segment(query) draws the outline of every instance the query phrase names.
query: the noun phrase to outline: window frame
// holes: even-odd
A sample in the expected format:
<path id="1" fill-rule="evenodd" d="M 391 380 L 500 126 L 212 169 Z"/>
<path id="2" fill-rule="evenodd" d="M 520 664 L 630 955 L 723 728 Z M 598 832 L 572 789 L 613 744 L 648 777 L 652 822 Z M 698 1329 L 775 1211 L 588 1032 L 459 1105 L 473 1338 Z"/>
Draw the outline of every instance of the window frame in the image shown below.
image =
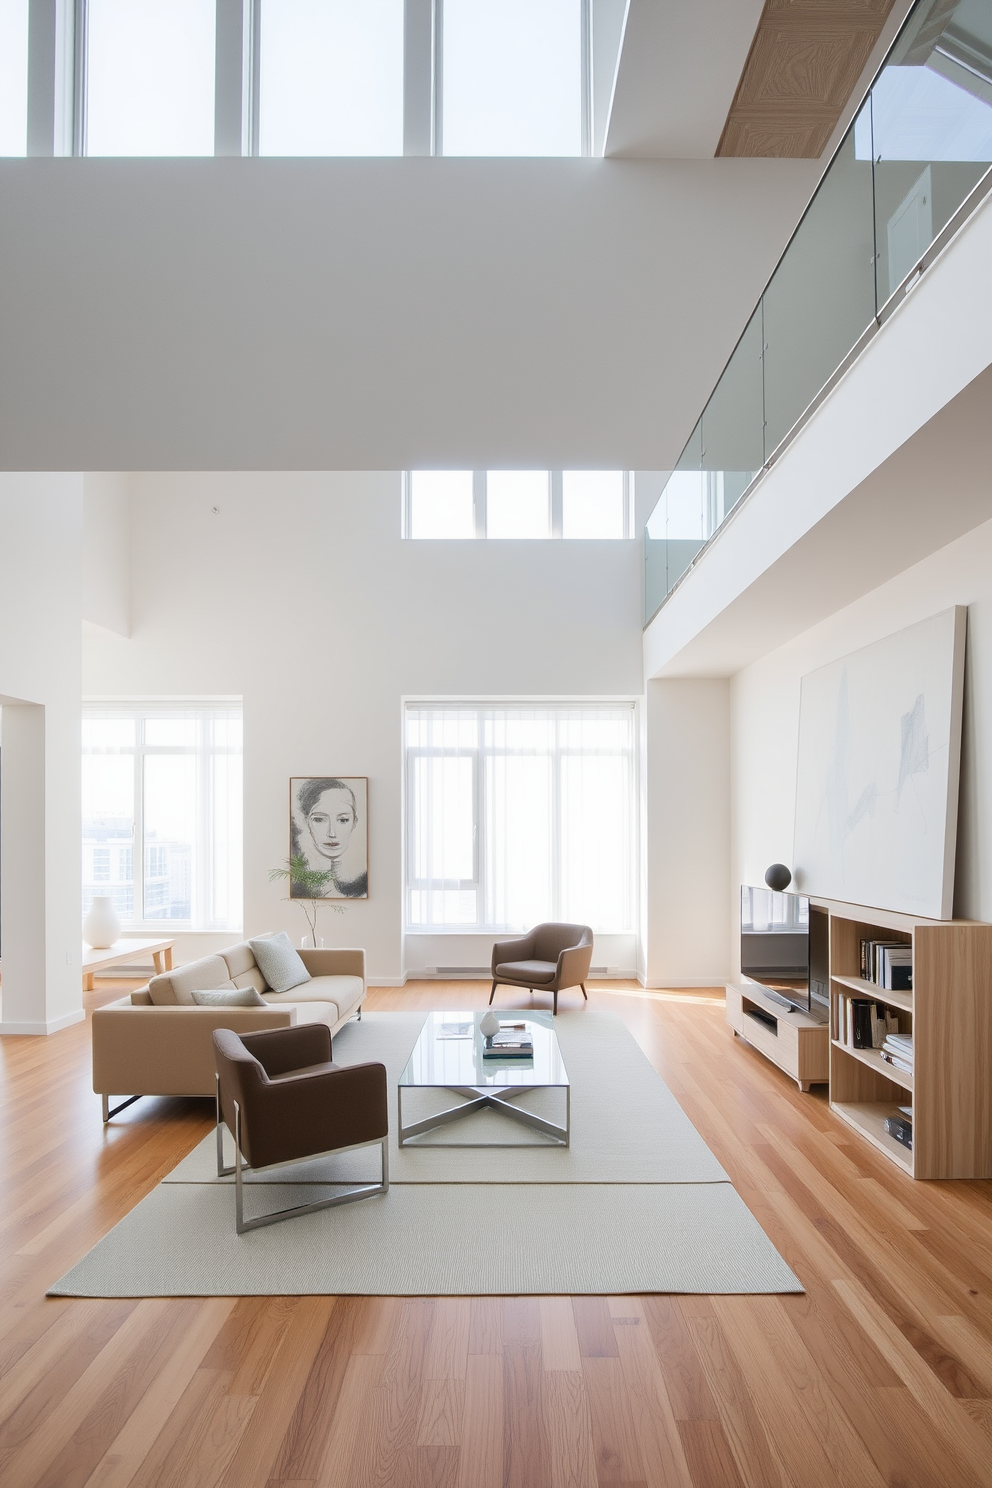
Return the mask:
<path id="1" fill-rule="evenodd" d="M 636 539 L 633 504 L 633 472 L 626 470 L 621 472 L 623 479 L 623 533 L 617 538 L 587 538 L 565 537 L 563 533 L 563 480 L 564 470 L 548 470 L 549 529 L 545 537 L 531 538 L 489 538 L 487 531 L 487 470 L 472 470 L 474 538 L 417 538 L 413 530 L 412 491 L 412 476 L 419 472 L 408 470 L 402 472 L 401 506 L 401 534 L 403 539 L 418 542 L 438 541 L 443 542 L 481 540 L 496 542 L 540 542 L 558 540 L 569 542 L 613 542 L 631 541 Z"/>
<path id="2" fill-rule="evenodd" d="M 89 756 L 128 755 L 133 759 L 132 792 L 132 829 L 130 841 L 122 838 L 106 845 L 130 850 L 133 911 L 130 919 L 120 912 L 121 925 L 130 931 L 171 930 L 189 933 L 218 933 L 239 932 L 243 924 L 243 879 L 238 913 L 228 917 L 212 916 L 214 834 L 211 827 L 214 798 L 211 776 L 211 764 L 219 755 L 237 755 L 243 759 L 243 735 L 240 747 L 220 745 L 209 736 L 217 720 L 243 721 L 242 698 L 227 697 L 209 698 L 131 699 L 88 697 L 82 701 L 82 719 L 130 719 L 136 725 L 133 745 L 105 749 L 81 747 L 81 761 Z M 194 756 L 196 779 L 196 825 L 190 864 L 190 918 L 182 919 L 147 914 L 147 881 L 156 876 L 148 871 L 147 857 L 152 845 L 145 840 L 145 762 L 149 757 Z M 197 738 L 195 745 L 150 745 L 146 738 L 148 722 L 183 715 L 196 720 Z M 82 890 L 101 884 L 110 892 L 119 879 L 85 881 Z M 241 795 L 242 861 L 243 868 L 243 775 Z M 85 850 L 85 834 L 80 845 Z"/>

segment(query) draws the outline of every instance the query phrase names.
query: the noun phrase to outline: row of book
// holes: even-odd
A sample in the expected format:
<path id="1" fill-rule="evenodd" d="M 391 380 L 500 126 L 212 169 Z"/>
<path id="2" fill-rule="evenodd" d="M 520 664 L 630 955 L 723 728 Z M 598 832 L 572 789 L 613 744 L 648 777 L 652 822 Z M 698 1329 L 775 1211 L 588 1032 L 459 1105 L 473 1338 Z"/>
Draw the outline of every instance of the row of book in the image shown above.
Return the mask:
<path id="1" fill-rule="evenodd" d="M 912 990 L 912 947 L 906 943 L 863 938 L 859 941 L 860 959 L 860 975 L 862 979 L 873 983 L 886 990 Z"/>
<path id="2" fill-rule="evenodd" d="M 896 1013 L 884 1005 L 871 999 L 853 997 L 843 999 L 838 1037 L 840 1042 L 850 1048 L 883 1050 L 887 1037 L 898 1035 L 899 1027 Z"/>

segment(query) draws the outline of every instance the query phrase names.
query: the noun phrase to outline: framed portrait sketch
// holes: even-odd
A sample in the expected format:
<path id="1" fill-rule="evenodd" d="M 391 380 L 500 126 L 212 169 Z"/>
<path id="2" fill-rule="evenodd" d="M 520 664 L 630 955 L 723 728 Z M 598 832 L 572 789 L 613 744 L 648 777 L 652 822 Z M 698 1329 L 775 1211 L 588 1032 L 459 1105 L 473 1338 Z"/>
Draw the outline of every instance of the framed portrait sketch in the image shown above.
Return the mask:
<path id="1" fill-rule="evenodd" d="M 303 857 L 308 868 L 331 874 L 319 892 L 309 892 L 302 884 L 291 882 L 290 893 L 293 898 L 353 899 L 368 898 L 368 777 L 325 777 L 293 777 L 290 781 L 290 857 Z"/>

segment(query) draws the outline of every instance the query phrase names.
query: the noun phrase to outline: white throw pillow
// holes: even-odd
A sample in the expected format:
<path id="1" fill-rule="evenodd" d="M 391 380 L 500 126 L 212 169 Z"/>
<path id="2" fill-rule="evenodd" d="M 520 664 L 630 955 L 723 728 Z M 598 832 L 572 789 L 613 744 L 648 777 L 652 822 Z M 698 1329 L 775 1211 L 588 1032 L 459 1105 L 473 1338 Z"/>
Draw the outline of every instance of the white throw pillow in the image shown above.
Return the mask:
<path id="1" fill-rule="evenodd" d="M 253 939 L 248 941 L 257 964 L 262 972 L 269 987 L 273 993 L 285 992 L 310 980 L 310 974 L 284 931 L 268 937 Z"/>
<path id="2" fill-rule="evenodd" d="M 194 990 L 191 994 L 193 1004 L 198 1006 L 217 1007 L 267 1007 L 265 1001 L 253 986 L 241 988 L 220 988 L 201 990 Z"/>

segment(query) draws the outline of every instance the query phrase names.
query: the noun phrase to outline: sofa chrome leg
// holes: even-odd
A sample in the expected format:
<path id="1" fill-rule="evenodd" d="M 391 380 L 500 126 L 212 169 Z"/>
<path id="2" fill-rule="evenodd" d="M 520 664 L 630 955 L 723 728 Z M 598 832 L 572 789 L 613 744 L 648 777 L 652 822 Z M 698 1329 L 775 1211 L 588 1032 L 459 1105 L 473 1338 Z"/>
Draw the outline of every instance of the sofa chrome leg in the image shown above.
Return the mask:
<path id="1" fill-rule="evenodd" d="M 360 1022 L 362 1021 L 362 1009 L 360 1005 L 357 1014 L 357 1021 Z"/>
<path id="2" fill-rule="evenodd" d="M 120 1112 L 142 1097 L 139 1095 L 134 1095 L 126 1099 L 114 1108 L 110 1108 L 110 1097 L 106 1094 L 102 1094 L 102 1114 L 103 1122 L 106 1123 Z"/>

